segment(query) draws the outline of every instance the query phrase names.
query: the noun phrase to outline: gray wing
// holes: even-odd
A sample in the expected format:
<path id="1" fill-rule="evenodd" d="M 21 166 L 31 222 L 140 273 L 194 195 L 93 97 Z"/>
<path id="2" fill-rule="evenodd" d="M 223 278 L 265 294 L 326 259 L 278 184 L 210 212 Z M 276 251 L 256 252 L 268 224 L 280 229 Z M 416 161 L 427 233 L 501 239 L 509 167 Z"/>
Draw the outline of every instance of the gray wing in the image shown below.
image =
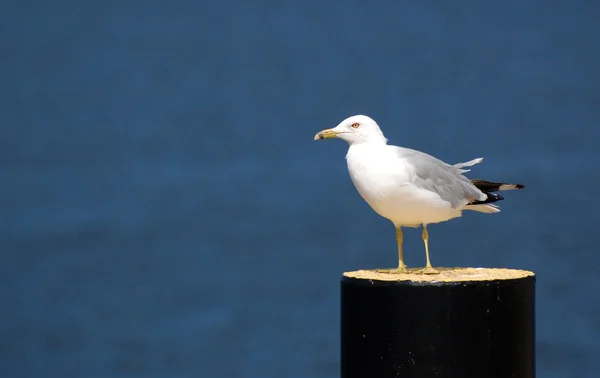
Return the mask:
<path id="1" fill-rule="evenodd" d="M 415 185 L 431 191 L 437 194 L 443 199 L 447 201 L 455 208 L 460 208 L 475 200 L 483 201 L 488 197 L 471 183 L 469 179 L 462 174 L 465 170 L 461 169 L 467 164 L 474 162 L 474 161 L 454 166 L 448 164 L 428 154 L 416 150 L 394 146 L 399 156 L 407 160 L 415 168 Z"/>

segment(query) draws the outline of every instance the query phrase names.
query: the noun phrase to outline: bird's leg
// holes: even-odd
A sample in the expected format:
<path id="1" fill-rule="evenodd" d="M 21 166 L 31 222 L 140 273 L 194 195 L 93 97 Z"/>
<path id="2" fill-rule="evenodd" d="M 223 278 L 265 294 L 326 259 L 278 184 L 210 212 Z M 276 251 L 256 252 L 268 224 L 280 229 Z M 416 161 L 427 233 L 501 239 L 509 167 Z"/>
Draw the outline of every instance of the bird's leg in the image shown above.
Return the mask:
<path id="1" fill-rule="evenodd" d="M 399 264 L 397 270 L 398 272 L 407 273 L 407 268 L 404 262 L 403 255 L 403 234 L 400 226 L 396 226 L 396 236 L 398 252 L 398 256 Z"/>
<path id="2" fill-rule="evenodd" d="M 415 272 L 415 273 L 424 274 L 439 274 L 439 271 L 435 270 L 432 266 L 430 260 L 428 245 L 428 235 L 427 228 L 426 224 L 423 224 L 423 227 L 422 238 L 424 242 L 426 254 L 426 266 L 425 268 Z"/>
<path id="3" fill-rule="evenodd" d="M 380 269 L 376 272 L 387 273 L 408 273 L 407 268 L 403 260 L 403 251 L 402 247 L 403 241 L 403 234 L 400 226 L 396 226 L 396 237 L 398 250 L 398 254 L 399 264 L 397 269 Z"/>

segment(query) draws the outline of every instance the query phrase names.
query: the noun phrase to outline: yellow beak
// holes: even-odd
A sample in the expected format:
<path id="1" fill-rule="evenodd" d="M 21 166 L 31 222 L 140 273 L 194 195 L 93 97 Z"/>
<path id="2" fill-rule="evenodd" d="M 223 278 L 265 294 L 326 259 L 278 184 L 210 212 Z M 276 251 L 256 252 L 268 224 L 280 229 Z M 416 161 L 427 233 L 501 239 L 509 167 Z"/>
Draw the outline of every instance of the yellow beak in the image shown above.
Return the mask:
<path id="1" fill-rule="evenodd" d="M 319 140 L 332 138 L 336 138 L 339 133 L 335 131 L 332 129 L 326 129 L 321 131 L 315 135 L 314 140 Z"/>

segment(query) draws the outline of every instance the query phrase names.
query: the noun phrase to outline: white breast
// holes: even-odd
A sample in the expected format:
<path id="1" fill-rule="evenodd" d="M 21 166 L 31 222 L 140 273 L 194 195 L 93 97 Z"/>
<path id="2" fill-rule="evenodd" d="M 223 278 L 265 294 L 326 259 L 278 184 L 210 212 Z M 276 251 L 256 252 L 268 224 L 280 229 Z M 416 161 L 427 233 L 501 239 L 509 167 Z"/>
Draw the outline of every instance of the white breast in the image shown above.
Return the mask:
<path id="1" fill-rule="evenodd" d="M 452 208 L 448 202 L 443 200 L 435 193 L 419 188 L 415 184 L 415 173 L 413 167 L 386 145 L 365 143 L 351 146 L 346 157 L 349 172 L 351 179 L 362 198 L 380 215 L 399 225 L 414 226 L 441 222 L 459 216 L 461 212 Z"/>

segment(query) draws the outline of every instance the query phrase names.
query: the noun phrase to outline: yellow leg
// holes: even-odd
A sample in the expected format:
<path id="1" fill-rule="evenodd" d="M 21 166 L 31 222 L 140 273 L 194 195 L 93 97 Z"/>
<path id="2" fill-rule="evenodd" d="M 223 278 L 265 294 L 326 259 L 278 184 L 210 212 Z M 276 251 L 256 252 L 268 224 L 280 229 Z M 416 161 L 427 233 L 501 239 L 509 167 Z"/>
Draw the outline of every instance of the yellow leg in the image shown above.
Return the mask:
<path id="1" fill-rule="evenodd" d="M 403 234 L 400 226 L 396 226 L 396 237 L 398 250 L 398 254 L 399 264 L 397 269 L 380 269 L 376 271 L 384 273 L 408 273 L 407 268 L 403 260 L 403 251 L 402 247 L 403 241 Z"/>
<path id="2" fill-rule="evenodd" d="M 430 260 L 428 245 L 428 240 L 429 236 L 428 235 L 427 227 L 424 223 L 423 226 L 422 238 L 424 242 L 426 255 L 426 266 L 425 268 L 418 271 L 415 273 L 426 274 L 439 274 L 439 271 L 435 270 L 432 266 Z"/>

